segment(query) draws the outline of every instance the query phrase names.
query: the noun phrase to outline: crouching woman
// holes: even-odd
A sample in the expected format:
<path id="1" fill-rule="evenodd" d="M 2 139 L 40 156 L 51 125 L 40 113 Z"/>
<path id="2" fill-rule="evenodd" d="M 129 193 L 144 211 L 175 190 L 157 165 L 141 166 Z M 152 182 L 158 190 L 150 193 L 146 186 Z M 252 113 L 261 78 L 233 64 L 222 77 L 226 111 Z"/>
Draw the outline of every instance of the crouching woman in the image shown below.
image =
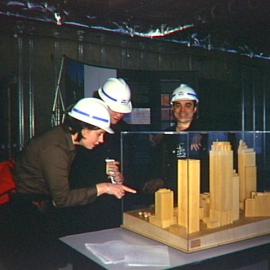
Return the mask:
<path id="1" fill-rule="evenodd" d="M 95 98 L 85 98 L 78 101 L 68 114 L 62 125 L 53 128 L 41 136 L 31 139 L 29 143 L 24 149 L 16 162 L 16 167 L 15 176 L 17 184 L 17 192 L 13 199 L 12 206 L 24 229 L 33 231 L 33 227 L 37 228 L 38 233 L 40 230 L 51 231 L 62 231 L 61 226 L 66 222 L 62 220 L 64 216 L 58 209 L 75 206 L 82 206 L 93 202 L 96 198 L 105 194 L 112 195 L 120 199 L 128 192 L 135 193 L 136 191 L 122 184 L 113 184 L 105 181 L 86 188 L 74 189 L 70 189 L 69 182 L 69 176 L 70 168 L 76 152 L 76 146 L 82 146 L 88 149 L 92 149 L 104 142 L 104 133 L 114 133 L 110 127 L 110 114 L 106 106 L 102 101 Z M 114 168 L 114 175 L 122 183 L 122 175 L 116 165 Z M 88 166 L 95 166 L 93 163 Z M 26 223 L 22 221 L 28 219 Z"/>

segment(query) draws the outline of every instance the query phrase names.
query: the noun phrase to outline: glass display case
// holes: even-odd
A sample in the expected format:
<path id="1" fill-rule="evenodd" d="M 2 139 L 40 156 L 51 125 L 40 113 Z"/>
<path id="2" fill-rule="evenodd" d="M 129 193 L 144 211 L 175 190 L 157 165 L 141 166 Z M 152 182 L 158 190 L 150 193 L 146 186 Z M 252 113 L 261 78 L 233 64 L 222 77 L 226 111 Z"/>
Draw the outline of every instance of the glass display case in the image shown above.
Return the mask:
<path id="1" fill-rule="evenodd" d="M 121 133 L 121 155 L 122 169 L 127 185 L 137 190 L 137 194 L 128 194 L 123 201 L 123 222 L 122 227 L 185 252 L 192 252 L 242 240 L 270 233 L 270 132 L 224 132 L 218 131 L 214 132 L 125 132 Z"/>

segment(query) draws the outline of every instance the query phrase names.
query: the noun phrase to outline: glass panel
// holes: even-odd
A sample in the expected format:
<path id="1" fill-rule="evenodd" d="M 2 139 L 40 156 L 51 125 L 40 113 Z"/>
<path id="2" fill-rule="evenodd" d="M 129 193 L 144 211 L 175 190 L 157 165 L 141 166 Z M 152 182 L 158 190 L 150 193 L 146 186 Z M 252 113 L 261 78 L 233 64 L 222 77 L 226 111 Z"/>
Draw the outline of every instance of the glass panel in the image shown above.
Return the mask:
<path id="1" fill-rule="evenodd" d="M 123 227 L 186 252 L 191 252 L 245 239 L 264 234 L 270 233 L 270 191 L 270 172 L 269 168 L 270 156 L 270 133 L 266 132 L 219 132 L 124 132 L 121 137 L 122 159 L 122 167 L 127 185 L 137 189 L 138 193 L 134 195 L 127 195 L 123 201 Z"/>

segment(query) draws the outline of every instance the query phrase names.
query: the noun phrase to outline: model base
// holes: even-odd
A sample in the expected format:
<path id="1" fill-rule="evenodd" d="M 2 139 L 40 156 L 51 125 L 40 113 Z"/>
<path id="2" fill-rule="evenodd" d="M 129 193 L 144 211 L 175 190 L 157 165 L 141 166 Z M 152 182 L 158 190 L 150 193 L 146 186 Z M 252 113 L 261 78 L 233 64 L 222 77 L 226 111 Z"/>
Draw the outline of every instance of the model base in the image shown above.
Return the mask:
<path id="1" fill-rule="evenodd" d="M 256 237 L 270 233 L 270 218 L 245 218 L 243 217 L 238 221 L 233 224 L 216 229 L 207 229 L 201 221 L 201 229 L 199 233 L 187 234 L 185 228 L 176 224 L 175 224 L 164 229 L 149 222 L 149 216 L 152 214 L 146 209 L 143 210 L 133 211 L 127 212 L 123 214 L 123 223 L 122 227 L 129 230 L 177 249 L 187 253 L 190 253 L 222 245 Z M 141 213 L 149 213 L 146 215 Z"/>

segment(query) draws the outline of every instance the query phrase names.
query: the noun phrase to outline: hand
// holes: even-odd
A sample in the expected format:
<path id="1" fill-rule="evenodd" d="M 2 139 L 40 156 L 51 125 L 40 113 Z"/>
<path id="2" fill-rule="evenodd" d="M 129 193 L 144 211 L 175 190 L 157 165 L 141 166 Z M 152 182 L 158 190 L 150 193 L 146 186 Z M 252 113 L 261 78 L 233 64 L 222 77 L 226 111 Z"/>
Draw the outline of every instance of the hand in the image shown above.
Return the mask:
<path id="1" fill-rule="evenodd" d="M 202 145 L 199 143 L 195 144 L 197 143 L 193 143 L 192 145 L 191 143 L 191 150 L 199 151 L 201 149 Z"/>
<path id="2" fill-rule="evenodd" d="M 109 178 L 111 179 L 112 183 L 117 184 L 122 184 L 124 182 L 124 178 L 122 174 L 119 169 L 120 165 L 121 164 L 117 161 L 111 160 L 107 161 L 106 162 L 106 172 Z"/>
<path id="3" fill-rule="evenodd" d="M 200 134 L 196 134 L 192 139 L 191 148 L 191 150 L 199 151 L 201 149 L 202 145 L 201 143 L 202 137 Z"/>
<path id="4" fill-rule="evenodd" d="M 109 184 L 108 193 L 108 194 L 113 195 L 117 198 L 120 199 L 124 196 L 126 192 L 135 193 L 136 193 L 136 190 L 130 188 L 124 185 L 120 184 Z"/>
<path id="5" fill-rule="evenodd" d="M 103 194 L 106 194 L 113 195 L 117 198 L 120 199 L 124 196 L 126 192 L 135 193 L 136 193 L 136 190 L 133 189 L 121 184 L 103 183 L 96 185 L 97 189 L 97 195 L 99 196 Z"/>
<path id="6" fill-rule="evenodd" d="M 113 184 L 123 184 L 124 180 L 124 177 L 121 172 L 115 172 L 115 173 L 111 175 L 111 180 Z"/>

